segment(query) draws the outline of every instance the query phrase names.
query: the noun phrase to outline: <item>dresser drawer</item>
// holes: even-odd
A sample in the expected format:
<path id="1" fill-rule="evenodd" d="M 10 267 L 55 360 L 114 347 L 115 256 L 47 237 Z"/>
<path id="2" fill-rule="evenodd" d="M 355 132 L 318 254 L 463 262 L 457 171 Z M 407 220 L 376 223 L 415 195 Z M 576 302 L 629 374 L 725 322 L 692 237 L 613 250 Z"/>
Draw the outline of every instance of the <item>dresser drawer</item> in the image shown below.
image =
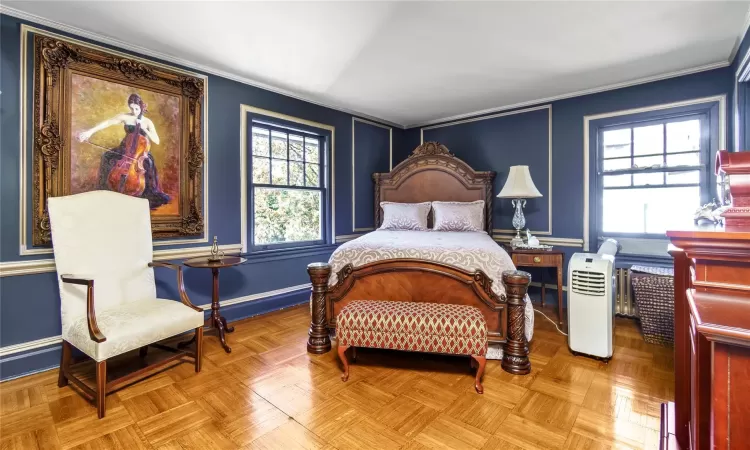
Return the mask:
<path id="1" fill-rule="evenodd" d="M 517 253 L 512 256 L 513 261 L 516 266 L 527 266 L 554 267 L 561 263 L 561 255 L 557 254 L 542 255 L 534 254 L 519 254 Z"/>

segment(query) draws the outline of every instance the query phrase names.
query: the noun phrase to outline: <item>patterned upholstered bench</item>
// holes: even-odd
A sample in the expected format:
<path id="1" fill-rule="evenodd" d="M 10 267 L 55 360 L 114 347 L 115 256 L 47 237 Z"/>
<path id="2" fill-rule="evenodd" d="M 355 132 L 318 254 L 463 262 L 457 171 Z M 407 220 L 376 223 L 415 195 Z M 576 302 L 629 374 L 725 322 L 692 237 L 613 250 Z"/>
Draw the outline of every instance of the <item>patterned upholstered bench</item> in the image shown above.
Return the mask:
<path id="1" fill-rule="evenodd" d="M 472 359 L 472 366 L 477 365 L 475 388 L 479 394 L 483 392 L 481 381 L 486 362 L 487 342 L 487 325 L 480 310 L 472 306 L 447 304 L 360 300 L 351 302 L 343 308 L 337 318 L 338 354 L 344 366 L 343 382 L 347 380 L 349 375 L 349 364 L 345 352 L 350 348 L 361 347 L 460 355 L 469 355 Z"/>

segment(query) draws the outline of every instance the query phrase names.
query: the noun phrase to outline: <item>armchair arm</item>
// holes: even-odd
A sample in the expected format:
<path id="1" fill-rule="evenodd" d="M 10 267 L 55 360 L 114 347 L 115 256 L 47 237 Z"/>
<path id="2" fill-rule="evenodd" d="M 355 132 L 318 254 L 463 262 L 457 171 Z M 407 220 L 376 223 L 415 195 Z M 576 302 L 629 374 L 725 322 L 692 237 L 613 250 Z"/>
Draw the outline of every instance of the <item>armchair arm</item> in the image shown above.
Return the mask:
<path id="1" fill-rule="evenodd" d="M 83 285 L 87 286 L 87 313 L 88 329 L 90 337 L 95 342 L 100 343 L 106 341 L 106 337 L 101 332 L 98 326 L 96 319 L 94 303 L 94 279 L 79 277 L 68 274 L 62 274 L 60 277 L 62 282 L 70 284 Z"/>
<path id="2" fill-rule="evenodd" d="M 147 265 L 153 268 L 158 267 L 162 267 L 171 269 L 177 271 L 177 281 L 178 289 L 182 303 L 187 306 L 196 311 L 200 312 L 204 311 L 202 309 L 192 304 L 185 290 L 183 278 L 182 266 L 176 264 L 165 262 L 151 262 Z"/>

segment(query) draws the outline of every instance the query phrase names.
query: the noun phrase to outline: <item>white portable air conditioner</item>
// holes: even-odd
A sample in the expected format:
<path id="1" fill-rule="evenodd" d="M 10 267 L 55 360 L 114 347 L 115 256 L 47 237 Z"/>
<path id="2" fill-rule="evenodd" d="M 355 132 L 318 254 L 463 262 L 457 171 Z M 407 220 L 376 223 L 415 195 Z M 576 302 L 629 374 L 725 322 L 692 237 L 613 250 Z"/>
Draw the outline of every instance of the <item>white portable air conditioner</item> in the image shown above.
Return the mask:
<path id="1" fill-rule="evenodd" d="M 615 302 L 614 264 L 618 243 L 609 238 L 602 245 L 597 253 L 575 253 L 568 264 L 568 340 L 571 351 L 604 359 L 612 358 L 613 350 L 613 342 Z"/>

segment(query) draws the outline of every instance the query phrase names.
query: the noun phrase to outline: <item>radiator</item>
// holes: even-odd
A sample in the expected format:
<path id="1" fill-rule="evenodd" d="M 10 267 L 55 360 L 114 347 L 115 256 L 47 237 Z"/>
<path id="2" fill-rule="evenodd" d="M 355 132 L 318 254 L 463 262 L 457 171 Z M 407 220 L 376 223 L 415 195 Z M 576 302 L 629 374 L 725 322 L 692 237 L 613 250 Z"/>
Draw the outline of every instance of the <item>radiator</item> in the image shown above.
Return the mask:
<path id="1" fill-rule="evenodd" d="M 615 273 L 616 289 L 615 314 L 630 317 L 639 317 L 637 306 L 633 295 L 631 282 L 630 281 L 629 269 L 623 268 L 617 268 Z"/>

